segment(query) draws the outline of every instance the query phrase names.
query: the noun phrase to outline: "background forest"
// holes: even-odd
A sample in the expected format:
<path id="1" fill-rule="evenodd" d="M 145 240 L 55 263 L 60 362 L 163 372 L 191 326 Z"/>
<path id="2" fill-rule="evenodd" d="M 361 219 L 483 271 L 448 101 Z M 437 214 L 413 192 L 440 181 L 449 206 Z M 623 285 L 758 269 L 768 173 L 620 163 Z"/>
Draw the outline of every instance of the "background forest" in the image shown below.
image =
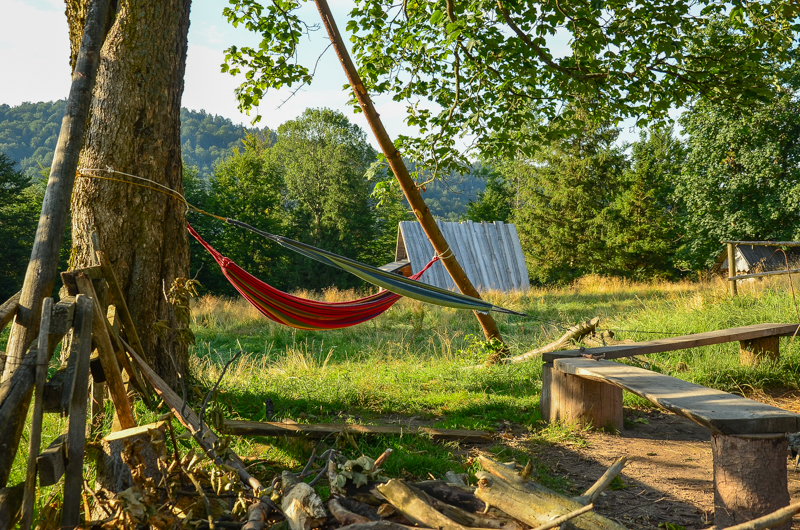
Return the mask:
<path id="1" fill-rule="evenodd" d="M 673 278 L 690 271 L 706 271 L 722 249 L 722 239 L 800 239 L 800 105 L 792 88 L 774 102 L 737 110 L 698 100 L 680 117 L 681 137 L 665 126 L 641 132 L 639 140 L 629 145 L 618 142 L 619 129 L 609 125 L 574 131 L 546 144 L 520 147 L 517 156 L 477 161 L 461 175 L 454 173 L 432 182 L 427 172 L 408 161 L 435 216 L 443 220 L 504 221 L 516 223 L 533 283 L 566 283 L 590 273 L 639 279 Z M 245 128 L 220 117 L 185 109 L 181 113 L 185 188 L 188 200 L 200 208 L 376 265 L 393 261 L 398 221 L 411 219 L 405 201 L 363 131 L 337 111 L 309 108 L 300 118 L 284 123 L 275 130 Z M 0 237 L 5 242 L 0 265 L 0 297 L 8 297 L 21 286 L 44 192 L 43 176 L 49 167 L 64 107 L 61 101 L 0 107 Z M 357 286 L 349 275 L 320 267 L 259 237 L 192 213 L 189 221 L 215 247 L 260 278 L 286 290 Z M 232 290 L 207 252 L 192 244 L 192 269 L 209 292 L 232 295 Z M 67 263 L 68 241 L 62 254 Z"/>

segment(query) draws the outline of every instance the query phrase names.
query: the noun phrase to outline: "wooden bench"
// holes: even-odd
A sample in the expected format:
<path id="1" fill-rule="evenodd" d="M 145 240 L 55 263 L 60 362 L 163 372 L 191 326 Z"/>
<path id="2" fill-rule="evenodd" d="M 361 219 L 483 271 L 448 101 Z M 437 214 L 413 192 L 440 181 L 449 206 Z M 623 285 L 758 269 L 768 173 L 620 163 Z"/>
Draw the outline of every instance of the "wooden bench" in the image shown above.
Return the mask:
<path id="1" fill-rule="evenodd" d="M 785 433 L 800 431 L 800 415 L 745 398 L 632 366 L 583 357 L 589 355 L 614 359 L 736 341 L 740 342 L 742 362 L 754 363 L 765 357 L 778 358 L 778 337 L 794 335 L 798 324 L 761 324 L 693 335 L 589 349 L 544 353 L 543 384 L 540 406 L 544 421 L 559 421 L 615 430 L 623 430 L 622 389 L 630 391 L 665 409 L 690 419 L 710 429 L 714 472 L 715 523 L 717 527 L 728 527 L 765 515 L 789 504 L 786 464 L 787 446 Z"/>

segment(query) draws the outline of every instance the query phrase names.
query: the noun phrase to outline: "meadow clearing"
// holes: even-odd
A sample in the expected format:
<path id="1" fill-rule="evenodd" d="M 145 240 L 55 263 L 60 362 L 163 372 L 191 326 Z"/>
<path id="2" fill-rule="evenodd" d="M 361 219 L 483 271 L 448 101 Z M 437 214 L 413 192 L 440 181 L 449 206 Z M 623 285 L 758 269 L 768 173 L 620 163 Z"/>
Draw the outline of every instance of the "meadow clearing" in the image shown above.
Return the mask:
<path id="1" fill-rule="evenodd" d="M 241 351 L 223 378 L 211 407 L 228 419 L 404 425 L 487 430 L 494 433 L 494 442 L 476 447 L 456 442 L 439 443 L 418 435 L 362 437 L 348 441 L 348 451 L 376 457 L 388 447 L 395 451 L 384 467 L 389 475 L 407 477 L 442 477 L 446 471 L 475 472 L 477 451 L 487 452 L 502 460 L 533 460 L 539 482 L 566 493 L 580 489 L 581 479 L 554 450 L 568 446 L 592 452 L 592 444 L 616 444 L 613 433 L 599 436 L 567 425 L 547 425 L 540 421 L 541 361 L 510 365 L 479 366 L 493 351 L 471 313 L 401 299 L 393 308 L 371 322 L 337 331 L 303 331 L 290 329 L 268 321 L 244 300 L 204 295 L 194 300 L 191 325 L 197 341 L 191 348 L 189 402 L 196 410 L 226 364 Z M 616 340 L 638 341 L 765 322 L 798 322 L 797 309 L 787 276 L 741 284 L 738 297 L 729 296 L 726 281 L 715 277 L 697 281 L 639 283 L 590 275 L 566 287 L 535 288 L 523 293 L 485 293 L 496 304 L 527 313 L 530 318 L 495 316 L 513 356 L 554 341 L 570 325 L 600 315 L 599 330 L 613 330 Z M 799 411 L 794 398 L 800 385 L 800 340 L 782 338 L 780 360 L 753 367 L 741 366 L 736 342 L 627 360 L 673 376 Z M 317 442 L 295 439 L 233 437 L 232 448 L 249 463 L 254 474 L 269 480 L 282 469 L 297 469 L 303 466 Z M 626 428 L 646 428 L 650 438 L 659 439 L 659 424 L 646 418 L 660 417 L 646 400 L 625 393 Z M 352 299 L 365 293 L 331 290 L 320 293 L 295 293 L 332 301 Z M 65 420 L 46 414 L 44 440 L 56 437 Z M 161 414 L 136 403 L 137 424 L 153 421 Z M 12 480 L 23 478 L 26 451 L 20 448 Z M 93 434 L 97 439 L 111 428 L 109 414 Z"/>

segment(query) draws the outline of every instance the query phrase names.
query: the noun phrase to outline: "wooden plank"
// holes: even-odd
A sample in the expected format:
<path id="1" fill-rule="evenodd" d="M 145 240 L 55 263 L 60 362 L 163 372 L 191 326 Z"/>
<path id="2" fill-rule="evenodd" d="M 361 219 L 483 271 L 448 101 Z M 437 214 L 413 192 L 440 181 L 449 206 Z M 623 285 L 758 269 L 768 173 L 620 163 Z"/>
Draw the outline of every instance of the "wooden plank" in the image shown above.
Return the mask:
<path id="1" fill-rule="evenodd" d="M 6 301 L 0 306 L 0 331 L 3 331 L 8 324 L 13 318 L 16 313 L 18 307 L 21 294 L 22 291 L 18 292 Z"/>
<path id="2" fill-rule="evenodd" d="M 396 273 L 400 271 L 404 268 L 410 265 L 410 260 L 406 259 L 401 260 L 386 264 L 379 267 L 378 268 L 386 272 L 394 272 Z"/>
<path id="3" fill-rule="evenodd" d="M 457 249 L 453 227 L 453 223 L 443 222 L 445 223 L 441 223 L 440 228 L 447 242 L 449 250 L 456 258 L 462 266 L 462 269 L 466 272 L 464 264 L 460 259 Z M 457 290 L 455 283 L 446 270 L 444 269 L 446 281 L 447 289 L 452 290 Z"/>
<path id="4" fill-rule="evenodd" d="M 491 248 L 494 261 L 498 276 L 498 289 L 504 292 L 513 290 L 513 285 L 510 276 L 510 272 L 508 269 L 495 223 L 485 223 L 484 225 L 487 242 Z"/>
<path id="5" fill-rule="evenodd" d="M 478 283 L 479 289 L 488 290 L 489 282 L 487 268 L 478 240 L 475 223 L 468 221 L 467 227 L 470 246 L 470 250 L 480 276 Z"/>
<path id="6" fill-rule="evenodd" d="M 71 354 L 78 359 L 75 372 L 74 386 L 69 407 L 66 449 L 67 463 L 65 471 L 64 491 L 61 526 L 69 528 L 76 527 L 80 524 L 81 495 L 83 491 L 83 467 L 85 451 L 89 369 L 89 363 L 92 347 L 92 332 L 100 310 L 93 300 L 83 295 L 79 295 L 76 301 L 77 307 L 76 311 Z M 80 276 L 89 282 L 88 278 Z M 105 329 L 100 324 L 99 329 Z"/>
<path id="7" fill-rule="evenodd" d="M 14 527 L 14 523 L 18 520 L 20 507 L 21 507 L 24 493 L 24 482 L 22 482 L 12 487 L 6 487 L 0 488 L 0 529 L 9 529 Z"/>
<path id="8" fill-rule="evenodd" d="M 408 254 L 406 250 L 405 241 L 403 233 L 403 228 L 404 222 L 398 223 L 397 242 L 396 240 L 395 259 L 396 261 L 403 260 L 408 260 Z"/>
<path id="9" fill-rule="evenodd" d="M 79 291 L 75 279 L 77 275 L 82 274 L 86 275 L 90 280 L 98 280 L 103 278 L 103 273 L 100 266 L 91 266 L 83 268 L 66 271 L 60 273 L 62 282 L 66 288 L 69 295 L 73 296 L 77 295 Z"/>
<path id="10" fill-rule="evenodd" d="M 524 256 L 522 252 L 520 241 L 514 224 L 506 224 L 505 226 L 508 234 L 509 234 L 510 247 L 516 260 L 518 273 L 521 275 L 521 290 L 529 290 L 530 286 L 527 268 Z"/>
<path id="11" fill-rule="evenodd" d="M 728 240 L 720 242 L 723 244 L 749 245 L 752 246 L 779 246 L 796 247 L 800 246 L 800 242 L 794 241 L 726 241 Z"/>
<path id="12" fill-rule="evenodd" d="M 510 240 L 503 222 L 501 221 L 496 221 L 495 226 L 502 251 L 504 257 L 504 261 L 507 268 L 512 289 L 517 290 L 521 290 L 521 281 L 519 273 L 515 265 L 515 261 L 512 257 Z"/>
<path id="13" fill-rule="evenodd" d="M 205 424 L 201 431 L 199 417 L 190 407 L 184 405 L 183 401 L 167 384 L 123 339 L 123 345 L 144 376 L 164 402 L 172 411 L 176 418 L 191 432 L 195 439 L 213 461 L 226 464 L 236 468 L 241 479 L 252 487 L 256 492 L 263 488 L 259 481 L 250 475 L 241 459 L 230 450 L 227 454 L 228 460 L 223 462 L 222 458 L 217 455 L 214 449 L 219 437 Z"/>
<path id="14" fill-rule="evenodd" d="M 800 269 L 793 269 L 791 270 L 786 270 L 770 271 L 758 273 L 749 274 L 733 276 L 727 279 L 733 283 L 736 280 L 759 277 L 774 275 L 782 275 L 800 273 Z"/>
<path id="15" fill-rule="evenodd" d="M 119 313 L 115 305 L 109 305 L 105 321 L 109 337 L 117 360 L 127 376 L 123 378 L 123 383 L 128 383 L 134 387 L 140 394 L 143 400 L 148 407 L 153 407 L 146 384 L 140 373 L 134 368 L 130 360 L 126 354 L 119 340 L 119 319 L 117 318 Z"/>
<path id="16" fill-rule="evenodd" d="M 318 438 L 323 438 L 329 435 L 344 432 L 353 434 L 376 435 L 403 435 L 414 434 L 431 436 L 435 440 L 455 440 L 478 443 L 492 441 L 491 435 L 484 431 L 453 429 L 444 429 L 421 427 L 416 428 L 396 426 L 378 426 L 347 424 L 305 424 L 270 422 L 262 422 L 243 420 L 225 420 L 225 430 L 231 434 L 241 436 L 278 436 Z"/>
<path id="17" fill-rule="evenodd" d="M 738 396 L 639 368 L 605 360 L 597 361 L 583 358 L 555 359 L 554 368 L 562 372 L 615 385 L 640 396 L 665 409 L 685 417 L 722 434 L 733 435 L 797 432 L 800 428 L 800 415 Z"/>
<path id="18" fill-rule="evenodd" d="M 475 261 L 475 257 L 470 250 L 472 246 L 471 242 L 472 238 L 469 237 L 469 228 L 467 222 L 463 222 L 458 225 L 456 235 L 458 242 L 458 249 L 467 265 L 468 276 L 473 285 L 477 285 L 480 283 L 481 275 L 478 265 Z"/>
<path id="19" fill-rule="evenodd" d="M 40 487 L 52 486 L 58 482 L 65 471 L 66 467 L 66 444 L 68 433 L 63 433 L 50 443 L 48 447 L 37 456 L 37 469 Z"/>
<path id="20" fill-rule="evenodd" d="M 96 251 L 96 256 L 99 262 L 106 280 L 108 284 L 112 300 L 117 310 L 124 333 L 132 347 L 142 356 L 144 349 L 123 294 L 116 275 L 110 261 L 104 253 L 100 251 Z M 132 373 L 133 378 L 143 396 L 145 403 L 151 406 L 151 402 L 148 390 L 142 377 L 134 369 Z M 125 357 L 124 350 L 121 356 Z M 129 362 L 125 367 L 130 366 Z"/>
<path id="21" fill-rule="evenodd" d="M 50 323 L 50 335 L 65 335 L 72 326 L 72 322 L 74 314 L 75 300 L 75 296 L 67 296 L 54 305 L 51 316 Z"/>
<path id="22" fill-rule="evenodd" d="M 43 407 L 44 401 L 43 394 L 48 368 L 48 359 L 50 319 L 53 307 L 53 299 L 49 297 L 43 300 L 41 308 L 41 318 L 39 326 L 38 349 L 36 363 L 34 404 L 30 430 L 26 482 L 22 508 L 22 518 L 20 526 L 21 530 L 27 530 L 31 528 L 33 517 L 37 473 L 36 472 L 36 460 L 41 449 L 41 434 L 43 415 Z"/>
<path id="23" fill-rule="evenodd" d="M 798 324 L 772 323 L 765 323 L 696 334 L 668 338 L 630 344 L 624 344 L 580 350 L 570 350 L 551 352 L 543 354 L 543 360 L 547 363 L 559 358 L 579 357 L 583 354 L 592 355 L 603 355 L 605 359 L 614 359 L 654 353 L 666 352 L 730 342 L 751 340 L 771 336 L 792 336 L 798 328 Z"/>
<path id="24" fill-rule="evenodd" d="M 93 338 L 99 354 L 111 398 L 113 402 L 119 419 L 120 425 L 123 429 L 135 427 L 136 425 L 123 383 L 118 361 L 107 330 L 108 323 L 99 304 L 93 303 Z M 90 279 L 83 275 L 77 275 L 76 280 L 80 292 L 96 300 L 96 295 Z"/>
<path id="25" fill-rule="evenodd" d="M 479 226 L 482 237 L 481 243 L 482 247 L 486 249 L 488 260 L 491 266 L 492 275 L 490 288 L 496 290 L 505 291 L 504 276 L 501 272 L 501 268 L 498 261 L 499 260 L 498 251 L 496 244 L 496 238 L 489 232 L 494 230 L 494 226 L 489 223 L 482 222 Z"/>
<path id="26" fill-rule="evenodd" d="M 442 272 L 442 282 L 441 286 L 446 289 L 450 290 L 455 289 L 455 284 L 453 280 L 448 273 L 440 260 L 435 265 L 440 267 Z M 439 227 L 447 244 L 448 252 L 454 252 L 451 245 L 450 238 L 445 234 L 446 229 L 444 228 L 450 223 L 440 222 L 436 222 Z"/>

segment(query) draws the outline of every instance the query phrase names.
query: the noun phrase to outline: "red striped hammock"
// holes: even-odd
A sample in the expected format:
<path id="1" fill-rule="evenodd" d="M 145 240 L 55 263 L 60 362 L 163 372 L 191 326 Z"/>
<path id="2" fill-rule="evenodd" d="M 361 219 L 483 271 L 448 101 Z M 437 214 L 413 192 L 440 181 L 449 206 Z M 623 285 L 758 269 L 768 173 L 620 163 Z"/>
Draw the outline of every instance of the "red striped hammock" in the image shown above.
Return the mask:
<path id="1" fill-rule="evenodd" d="M 337 329 L 355 325 L 376 317 L 390 308 L 402 296 L 383 289 L 376 294 L 349 302 L 321 302 L 297 297 L 279 290 L 263 282 L 250 274 L 205 242 L 191 226 L 187 225 L 189 232 L 214 258 L 221 268 L 224 275 L 242 296 L 267 318 L 284 325 L 300 329 Z M 437 255 L 419 272 L 410 277 L 417 281 L 426 270 L 438 260 Z"/>

